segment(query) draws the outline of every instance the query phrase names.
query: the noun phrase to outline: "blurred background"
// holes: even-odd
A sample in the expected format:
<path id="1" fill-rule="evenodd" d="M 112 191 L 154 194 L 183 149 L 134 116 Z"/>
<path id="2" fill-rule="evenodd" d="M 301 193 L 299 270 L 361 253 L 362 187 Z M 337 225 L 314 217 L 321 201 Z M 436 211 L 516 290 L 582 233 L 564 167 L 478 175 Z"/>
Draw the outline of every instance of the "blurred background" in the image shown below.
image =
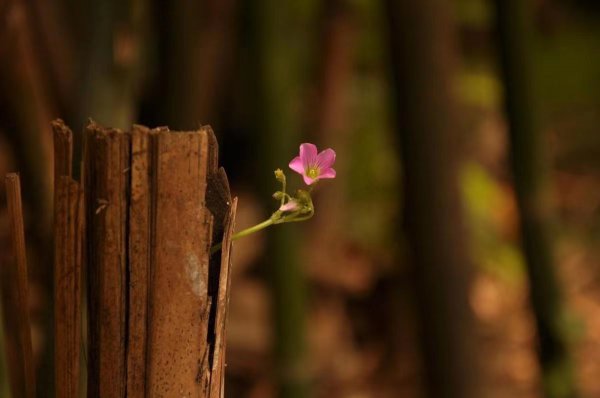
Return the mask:
<path id="1" fill-rule="evenodd" d="M 52 390 L 52 263 L 51 259 L 52 151 L 50 121 L 60 116 L 76 133 L 76 148 L 80 148 L 82 128 L 89 117 L 105 125 L 128 129 L 135 123 L 187 131 L 209 123 L 219 137 L 221 161 L 230 177 L 233 194 L 239 196 L 238 230 L 266 219 L 277 205 L 269 196 L 278 188 L 271 172 L 286 167 L 303 141 L 337 150 L 337 178 L 320 183 L 315 197 L 316 217 L 306 223 L 279 226 L 236 242 L 228 332 L 226 397 L 285 397 L 600 397 L 600 64 L 600 8 L 594 0 L 296 0 L 169 0 L 4 0 L 0 2 L 0 174 L 20 170 L 26 211 L 33 341 L 40 395 L 47 398 Z M 9 247 L 5 194 L 0 192 L 0 263 L 7 259 Z M 0 360 L 0 397 L 9 397 L 5 359 Z"/>

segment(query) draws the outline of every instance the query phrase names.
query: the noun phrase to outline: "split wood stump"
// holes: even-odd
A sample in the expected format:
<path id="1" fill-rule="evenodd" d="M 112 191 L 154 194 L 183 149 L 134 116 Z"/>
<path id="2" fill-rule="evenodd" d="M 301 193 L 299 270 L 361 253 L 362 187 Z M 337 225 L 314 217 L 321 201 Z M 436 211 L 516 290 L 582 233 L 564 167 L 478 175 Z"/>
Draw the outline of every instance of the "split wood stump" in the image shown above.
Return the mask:
<path id="1" fill-rule="evenodd" d="M 209 126 L 188 132 L 172 132 L 166 127 L 151 129 L 136 124 L 129 133 L 90 122 L 85 130 L 81 182 L 72 178 L 72 132 L 58 119 L 53 124 L 55 140 L 55 325 L 56 343 L 55 374 L 57 398 L 78 398 L 82 288 L 87 287 L 87 396 L 92 398 L 131 397 L 182 397 L 223 398 L 225 355 L 225 334 L 231 270 L 230 253 L 236 200 L 231 198 L 226 173 L 218 165 L 217 141 Z M 223 250 L 210 256 L 211 245 L 223 242 Z M 82 273 L 87 284 L 81 285 L 80 280 Z"/>

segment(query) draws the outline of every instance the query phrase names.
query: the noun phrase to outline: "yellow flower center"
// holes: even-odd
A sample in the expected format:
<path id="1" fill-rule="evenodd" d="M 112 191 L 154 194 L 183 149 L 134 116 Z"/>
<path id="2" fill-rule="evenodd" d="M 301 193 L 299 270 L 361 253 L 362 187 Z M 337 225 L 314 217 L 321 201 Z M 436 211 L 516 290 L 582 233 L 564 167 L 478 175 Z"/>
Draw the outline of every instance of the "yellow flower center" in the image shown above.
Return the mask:
<path id="1" fill-rule="evenodd" d="M 312 166 L 314 167 L 309 167 L 306 172 L 307 176 L 313 179 L 315 179 L 319 176 L 320 172 L 319 168 Z"/>

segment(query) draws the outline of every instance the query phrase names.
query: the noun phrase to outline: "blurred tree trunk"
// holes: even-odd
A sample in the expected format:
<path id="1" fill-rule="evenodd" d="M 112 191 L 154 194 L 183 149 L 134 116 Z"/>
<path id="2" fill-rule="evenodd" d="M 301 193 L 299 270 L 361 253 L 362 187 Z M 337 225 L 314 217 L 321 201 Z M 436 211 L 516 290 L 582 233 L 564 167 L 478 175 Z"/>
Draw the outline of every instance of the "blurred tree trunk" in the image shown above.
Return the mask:
<path id="1" fill-rule="evenodd" d="M 428 396 L 438 398 L 479 398 L 475 341 L 472 316 L 468 302 L 470 262 L 465 249 L 466 244 L 457 174 L 460 151 L 458 112 L 454 92 L 456 58 L 455 33 L 451 20 L 451 3 L 441 0 L 401 1 L 387 0 L 387 11 L 390 24 L 392 67 L 396 100 L 396 113 L 404 172 L 404 218 L 409 247 L 409 255 L 413 264 L 422 349 L 424 357 L 424 379 Z"/>
<path id="2" fill-rule="evenodd" d="M 277 185 L 271 173 L 277 168 L 288 169 L 287 164 L 298 152 L 302 129 L 306 124 L 303 119 L 302 106 L 307 94 L 305 89 L 309 75 L 308 68 L 313 42 L 309 23 L 316 20 L 314 3 L 290 2 L 281 3 L 273 0 L 262 0 L 252 3 L 248 10 L 253 52 L 249 56 L 255 69 L 252 78 L 256 95 L 251 99 L 256 117 L 253 128 L 258 142 L 257 175 L 261 198 L 269 198 Z M 306 304 L 307 288 L 300 260 L 298 226 L 289 224 L 268 232 L 268 241 L 265 255 L 272 298 L 272 307 L 275 331 L 274 349 L 278 396 L 287 398 L 306 397 L 310 396 L 306 338 Z M 274 203 L 269 203 L 269 212 L 273 209 Z"/>
<path id="3" fill-rule="evenodd" d="M 83 56 L 82 81 L 76 106 L 76 123 L 83 124 L 89 117 L 106 125 L 128 130 L 136 117 L 137 110 L 138 90 L 142 74 L 142 62 L 144 50 L 148 5 L 147 0 L 129 0 L 125 1 L 109 0 L 107 1 L 91 1 L 89 5 L 90 25 L 87 39 L 89 44 L 85 48 Z M 74 150 L 80 152 L 80 145 L 75 145 Z M 79 159 L 81 153 L 76 153 L 74 158 Z"/>
<path id="4" fill-rule="evenodd" d="M 49 2 L 41 1 L 22 1 L 28 10 L 35 51 L 40 61 L 39 66 L 46 78 L 44 83 L 48 89 L 49 96 L 59 114 L 54 116 L 66 117 L 73 105 L 71 98 L 76 81 L 72 77 L 76 72 L 78 66 L 74 51 L 73 33 L 65 22 L 66 18 L 64 4 L 58 1 Z M 78 16 L 78 20 L 84 19 Z"/>
<path id="5" fill-rule="evenodd" d="M 310 107 L 310 117 L 314 118 L 315 131 L 309 133 L 311 137 L 330 142 L 344 141 L 347 137 L 346 131 L 349 124 L 348 117 L 348 87 L 351 82 L 355 55 L 357 31 L 355 17 L 356 12 L 350 0 L 325 0 L 322 7 L 321 24 L 321 37 L 318 58 L 318 85 L 317 94 L 311 103 L 315 106 Z"/>
<path id="6" fill-rule="evenodd" d="M 214 128 L 219 107 L 225 98 L 223 87 L 232 65 L 234 42 L 234 33 L 237 4 L 235 0 L 171 1 L 157 0 L 155 16 L 159 20 L 160 35 L 157 39 L 159 43 L 159 79 L 161 87 L 157 88 L 159 93 L 158 104 L 159 124 L 168 124 L 174 128 L 185 129 L 192 129 L 204 124 L 211 124 Z"/>
<path id="7" fill-rule="evenodd" d="M 522 241 L 529 277 L 531 301 L 535 316 L 539 342 L 539 358 L 543 374 L 543 385 L 545 396 L 551 398 L 573 397 L 577 395 L 572 374 L 572 367 L 568 350 L 568 343 L 564 334 L 564 312 L 559 285 L 555 273 L 550 232 L 551 210 L 540 131 L 537 125 L 535 99 L 531 84 L 532 78 L 530 56 L 532 49 L 530 42 L 532 33 L 530 28 L 533 18 L 527 14 L 527 2 L 516 0 L 495 0 L 501 68 L 505 91 L 505 104 L 508 120 L 511 162 L 520 217 Z"/>
<path id="8" fill-rule="evenodd" d="M 320 146 L 334 148 L 337 153 L 350 153 L 350 103 L 353 72 L 357 43 L 356 10 L 349 0 L 324 0 L 320 17 L 320 32 L 321 38 L 318 51 L 316 79 L 318 86 L 306 113 L 307 119 L 312 121 L 306 137 Z M 337 177 L 334 183 L 321 185 L 318 190 L 318 212 L 307 226 L 310 230 L 308 244 L 316 249 L 308 256 L 314 269 L 317 264 L 341 259 L 342 243 L 340 236 L 348 227 L 345 217 L 348 211 L 348 199 L 343 187 L 349 184 L 348 165 L 348 159 L 336 162 Z"/>

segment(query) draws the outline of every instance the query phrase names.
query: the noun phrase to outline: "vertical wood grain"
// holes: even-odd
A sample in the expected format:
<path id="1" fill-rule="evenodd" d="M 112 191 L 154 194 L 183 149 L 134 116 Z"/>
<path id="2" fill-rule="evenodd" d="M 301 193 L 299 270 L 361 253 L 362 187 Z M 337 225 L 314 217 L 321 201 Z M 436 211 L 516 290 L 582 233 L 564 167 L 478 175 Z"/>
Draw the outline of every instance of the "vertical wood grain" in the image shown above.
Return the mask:
<path id="1" fill-rule="evenodd" d="M 154 260 L 151 281 L 151 301 L 148 381 L 149 397 L 177 394 L 183 396 L 202 396 L 208 382 L 207 366 L 208 350 L 207 336 L 210 305 L 208 294 L 208 266 L 212 229 L 212 217 L 205 207 L 208 155 L 208 144 L 206 135 L 197 132 L 175 133 L 162 132 L 156 135 L 155 196 L 156 203 L 154 207 L 155 227 L 155 239 L 153 249 Z"/>
<path id="2" fill-rule="evenodd" d="M 77 182 L 66 176 L 60 176 L 56 182 L 57 191 L 55 195 L 54 238 L 55 245 L 54 260 L 55 360 L 55 396 L 59 398 L 79 398 L 79 380 L 81 336 L 81 285 L 81 274 L 83 219 L 83 201 L 82 190 Z"/>
<path id="3" fill-rule="evenodd" d="M 35 378 L 32 352 L 31 333 L 29 314 L 27 264 L 20 180 L 18 174 L 11 173 L 6 176 L 6 186 L 8 207 L 9 227 L 11 237 L 13 261 L 2 265 L 2 277 L 3 307 L 7 357 L 12 365 L 9 369 L 9 377 L 13 396 L 18 397 L 31 398 L 35 397 Z"/>
<path id="4" fill-rule="evenodd" d="M 89 244 L 87 248 L 89 311 L 88 397 L 125 397 L 126 383 L 127 276 L 126 267 L 128 258 L 127 251 L 127 230 L 129 175 L 130 136 L 114 129 L 106 129 L 92 123 L 87 128 L 87 150 L 86 198 L 87 232 Z"/>

